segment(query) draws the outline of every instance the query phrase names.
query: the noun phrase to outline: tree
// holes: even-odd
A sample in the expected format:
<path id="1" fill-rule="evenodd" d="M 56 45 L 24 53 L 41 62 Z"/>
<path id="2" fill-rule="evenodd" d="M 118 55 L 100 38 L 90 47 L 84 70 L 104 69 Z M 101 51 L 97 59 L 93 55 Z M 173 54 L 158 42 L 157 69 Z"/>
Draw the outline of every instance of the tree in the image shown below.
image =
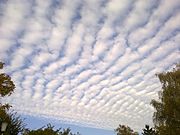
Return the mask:
<path id="1" fill-rule="evenodd" d="M 142 134 L 145 135 L 156 135 L 157 134 L 155 130 L 154 129 L 149 127 L 149 125 L 145 125 L 145 129 L 144 127 Z"/>
<path id="2" fill-rule="evenodd" d="M 55 127 L 50 124 L 47 125 L 47 126 L 40 128 L 36 130 L 32 130 L 26 129 L 23 134 L 24 135 L 81 135 L 79 133 L 75 134 L 72 133 L 70 128 L 65 129 L 61 130 L 61 128 L 56 130 L 53 128 Z"/>
<path id="3" fill-rule="evenodd" d="M 17 134 L 22 133 L 25 127 L 25 124 L 24 124 L 22 119 L 17 114 L 13 112 L 7 113 L 8 112 L 3 112 L 5 113 L 4 116 L 5 116 L 4 118 L 5 120 L 8 124 L 7 128 L 4 134 L 5 135 L 19 135 Z"/>
<path id="4" fill-rule="evenodd" d="M 22 134 L 25 135 L 58 135 L 59 131 L 60 130 L 56 130 L 52 129 L 55 127 L 50 124 L 48 124 L 47 127 L 43 127 L 39 129 L 36 130 L 32 130 L 26 129 L 24 133 Z"/>
<path id="5" fill-rule="evenodd" d="M 10 76 L 4 73 L 1 73 L 0 76 L 0 96 L 3 97 L 7 95 L 9 96 L 14 91 L 15 87 L 14 83 L 12 82 L 14 81 L 12 81 Z M 0 62 L 0 69 L 3 69 L 4 63 Z"/>
<path id="6" fill-rule="evenodd" d="M 0 101 L 0 118 L 3 122 L 4 121 L 8 123 L 8 126 L 5 133 L 3 134 L 6 135 L 18 135 L 18 133 L 22 132 L 24 128 L 24 125 L 22 120 L 19 115 L 18 117 L 17 114 L 13 112 L 8 112 L 10 107 L 12 107 L 8 104 L 4 104 L 4 106 Z M 10 76 L 4 73 L 1 73 L 0 76 L 0 98 L 2 98 L 6 96 L 10 96 L 14 91 L 15 87 L 14 82 L 12 81 Z M 0 69 L 3 69 L 4 63 L 0 62 Z"/>
<path id="7" fill-rule="evenodd" d="M 154 107 L 156 111 L 154 112 L 153 119 L 155 125 L 160 135 L 176 135 L 180 133 L 180 63 L 179 65 L 178 65 L 171 71 L 165 72 L 158 74 L 157 75 L 162 85 L 162 91 L 159 92 L 159 101 L 153 100 L 151 102 L 152 106 Z"/>
<path id="8" fill-rule="evenodd" d="M 121 125 L 119 125 L 119 127 L 115 129 L 115 132 L 117 132 L 117 135 L 138 135 L 138 133 L 133 131 L 129 126 Z"/>
<path id="9" fill-rule="evenodd" d="M 13 82 L 14 81 L 12 81 L 10 76 L 4 73 L 0 73 L 0 99 L 5 96 L 7 95 L 7 96 L 11 95 L 15 88 L 15 86 Z M 0 101 L 0 109 L 4 110 L 5 109 L 9 109 L 11 106 L 9 104 L 5 104 L 3 105 Z M 3 69 L 4 65 L 4 63 L 0 62 L 0 69 Z"/>

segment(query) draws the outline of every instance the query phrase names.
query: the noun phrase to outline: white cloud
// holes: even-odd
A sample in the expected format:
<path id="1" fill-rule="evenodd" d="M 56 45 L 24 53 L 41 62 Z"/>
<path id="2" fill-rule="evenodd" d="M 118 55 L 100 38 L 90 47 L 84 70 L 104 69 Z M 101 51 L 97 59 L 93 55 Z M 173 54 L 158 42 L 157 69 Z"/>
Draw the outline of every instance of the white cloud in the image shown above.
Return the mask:
<path id="1" fill-rule="evenodd" d="M 153 36 L 157 35 L 155 34 L 162 28 L 165 22 L 166 23 L 169 19 L 169 17 L 174 16 L 172 15 L 176 14 L 176 9 L 177 9 L 179 4 L 178 0 L 173 0 L 171 4 L 170 5 L 168 0 L 165 0 L 160 2 L 158 7 L 156 8 L 155 9 L 152 13 L 146 25 L 137 29 L 132 33 L 130 34 L 129 39 L 130 40 L 129 43 L 132 47 L 136 47 L 141 45 L 142 44 L 143 46 L 144 41 L 148 40 L 150 37 L 150 39 L 154 37 Z"/>
<path id="2" fill-rule="evenodd" d="M 12 104 L 15 110 L 21 113 L 43 117 L 52 118 L 71 123 L 100 128 L 112 129 L 116 128 L 119 124 L 126 124 L 138 130 L 143 128 L 144 124 L 152 124 L 152 118 L 153 109 L 150 105 L 150 100 L 157 97 L 157 93 L 161 87 L 155 75 L 156 73 L 171 69 L 180 59 L 179 50 L 179 29 L 180 15 L 178 12 L 179 0 L 165 1 L 150 0 L 146 1 L 140 0 L 134 1 L 120 0 L 105 1 L 87 0 L 82 2 L 78 0 L 73 1 L 67 0 L 63 0 L 56 6 L 50 1 L 37 0 L 36 2 L 14 0 L 2 5 L 2 13 L 0 23 L 0 60 L 8 64 L 3 71 L 10 74 L 16 85 L 15 93 L 11 97 L 4 99 Z"/>

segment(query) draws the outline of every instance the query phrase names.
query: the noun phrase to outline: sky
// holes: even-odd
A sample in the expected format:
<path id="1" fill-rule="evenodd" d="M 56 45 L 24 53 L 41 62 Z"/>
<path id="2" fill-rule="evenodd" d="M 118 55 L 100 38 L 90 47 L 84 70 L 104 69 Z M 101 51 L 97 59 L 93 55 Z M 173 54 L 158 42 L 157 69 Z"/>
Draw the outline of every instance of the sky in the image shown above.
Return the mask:
<path id="1" fill-rule="evenodd" d="M 8 102 L 13 105 L 13 109 L 20 114 L 31 117 L 54 119 L 60 122 L 85 127 L 90 127 L 98 129 L 113 130 L 120 124 L 128 125 L 139 132 L 146 123 L 152 125 L 152 117 L 154 110 L 150 103 L 151 99 L 158 99 L 158 91 L 161 90 L 161 85 L 155 74 L 172 69 L 176 63 L 180 61 L 180 0 L 78 0 L 0 0 L 0 61 L 4 62 L 6 65 L 3 71 L 10 75 L 16 86 L 15 92 L 11 96 L 4 99 L 4 102 Z"/>
<path id="2" fill-rule="evenodd" d="M 32 116 L 25 115 L 21 115 L 21 118 L 25 120 L 23 121 L 28 124 L 25 126 L 31 129 L 36 129 L 41 128 L 50 123 L 50 124 L 54 126 L 54 130 L 55 129 L 63 128 L 66 129 L 70 127 L 72 133 L 75 133 L 80 132 L 81 135 L 115 135 L 115 134 L 114 130 L 110 130 L 95 128 L 95 127 L 93 128 L 81 126 L 70 124 L 69 124 L 66 122 L 59 122 L 58 120 L 45 118 Z"/>

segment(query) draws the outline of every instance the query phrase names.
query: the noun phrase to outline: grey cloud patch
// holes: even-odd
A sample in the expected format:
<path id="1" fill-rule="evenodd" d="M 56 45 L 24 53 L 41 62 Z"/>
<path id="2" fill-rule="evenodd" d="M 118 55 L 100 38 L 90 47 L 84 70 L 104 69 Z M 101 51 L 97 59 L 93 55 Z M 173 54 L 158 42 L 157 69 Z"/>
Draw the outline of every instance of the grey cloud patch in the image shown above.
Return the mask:
<path id="1" fill-rule="evenodd" d="M 119 123 L 131 126 L 138 130 L 142 128 L 145 124 L 152 124 L 151 120 L 153 109 L 149 104 L 150 100 L 157 97 L 157 93 L 161 87 L 155 75 L 156 73 L 171 69 L 176 62 L 180 61 L 179 30 L 180 15 L 179 12 L 179 0 L 165 1 L 150 0 L 146 2 L 142 0 L 132 1 L 120 0 L 105 1 L 87 0 L 82 2 L 78 0 L 72 1 L 67 0 L 55 1 L 47 1 L 37 0 L 36 2 L 28 1 L 13 0 L 5 3 L 0 3 L 0 11 L 2 11 L 0 23 L 0 60 L 7 63 L 6 71 L 11 75 L 16 84 L 16 91 L 12 96 L 5 99 L 13 105 L 16 111 L 21 113 L 60 120 L 65 122 L 100 128 L 113 129 L 117 127 Z"/>

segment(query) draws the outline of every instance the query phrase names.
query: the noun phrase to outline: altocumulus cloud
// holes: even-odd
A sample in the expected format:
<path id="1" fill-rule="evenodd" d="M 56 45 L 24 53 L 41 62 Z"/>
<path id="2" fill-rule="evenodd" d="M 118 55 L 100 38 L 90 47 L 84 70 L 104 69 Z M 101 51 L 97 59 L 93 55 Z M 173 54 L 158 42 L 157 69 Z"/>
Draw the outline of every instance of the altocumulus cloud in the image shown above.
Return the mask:
<path id="1" fill-rule="evenodd" d="M 12 104 L 15 110 L 21 113 L 43 117 L 52 118 L 70 123 L 101 128 L 110 129 L 116 128 L 119 123 L 128 125 L 138 129 L 142 128 L 146 124 L 152 124 L 151 120 L 153 109 L 149 104 L 152 98 L 157 98 L 157 92 L 162 88 L 155 75 L 156 73 L 171 69 L 180 59 L 179 51 L 180 35 L 179 31 L 180 29 L 180 0 L 120 0 L 45 0 L 47 1 L 39 0 L 0 0 L 0 60 L 6 63 L 5 72 L 11 75 L 16 85 L 15 93 L 12 96 L 4 99 Z"/>

